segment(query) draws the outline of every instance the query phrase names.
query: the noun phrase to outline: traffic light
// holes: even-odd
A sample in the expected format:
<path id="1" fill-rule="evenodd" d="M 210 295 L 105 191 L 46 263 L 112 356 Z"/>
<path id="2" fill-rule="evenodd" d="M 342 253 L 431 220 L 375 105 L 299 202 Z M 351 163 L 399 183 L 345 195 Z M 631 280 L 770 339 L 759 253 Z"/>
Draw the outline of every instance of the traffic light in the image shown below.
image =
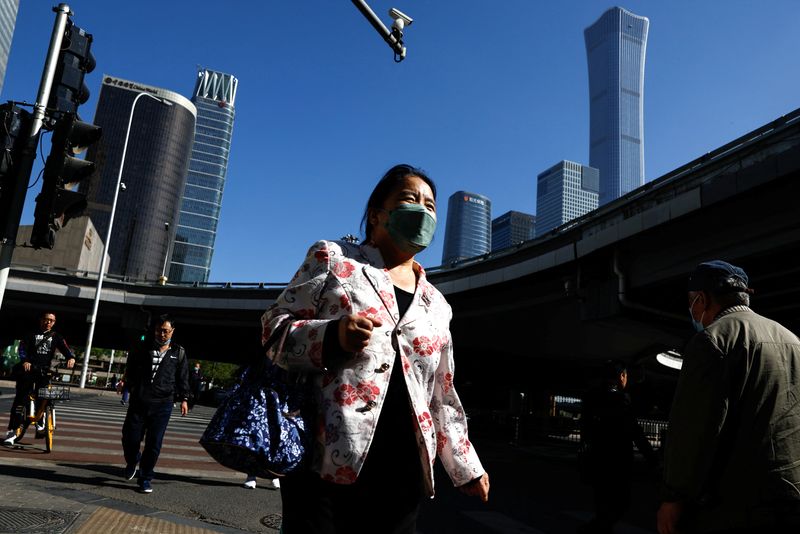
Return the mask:
<path id="1" fill-rule="evenodd" d="M 55 233 L 71 219 L 80 215 L 86 207 L 86 194 L 73 190 L 73 187 L 94 173 L 95 163 L 71 156 L 78 154 L 100 139 L 101 128 L 95 125 L 79 121 L 74 113 L 65 113 L 56 123 L 53 129 L 51 151 L 44 166 L 42 190 L 36 199 L 33 230 L 30 243 L 36 248 L 53 248 L 55 241 Z"/>
<path id="2" fill-rule="evenodd" d="M 47 107 L 57 111 L 68 113 L 76 113 L 78 106 L 84 103 L 88 100 L 90 93 L 84 82 L 85 74 L 92 72 L 97 64 L 90 50 L 93 39 L 92 35 L 86 32 L 68 20 L 59 54 L 54 78 L 48 101 Z"/>
<path id="3" fill-rule="evenodd" d="M 26 137 L 30 129 L 32 114 L 12 103 L 0 105 L 0 179 L 0 241 L 14 244 L 25 197 L 33 159 L 22 157 L 26 147 Z M 34 150 L 38 139 L 38 133 L 30 144 Z"/>

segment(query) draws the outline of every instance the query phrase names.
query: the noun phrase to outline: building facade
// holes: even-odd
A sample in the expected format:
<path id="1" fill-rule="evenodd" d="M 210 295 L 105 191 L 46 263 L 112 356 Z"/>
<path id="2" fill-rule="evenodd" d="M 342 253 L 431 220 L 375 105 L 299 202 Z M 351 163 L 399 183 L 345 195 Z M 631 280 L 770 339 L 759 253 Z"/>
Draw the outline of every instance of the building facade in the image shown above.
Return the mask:
<path id="1" fill-rule="evenodd" d="M 488 253 L 491 248 L 491 201 L 485 196 L 464 191 L 458 191 L 449 197 L 442 260 L 442 264 L 447 265 L 462 260 Z"/>
<path id="2" fill-rule="evenodd" d="M 194 104 L 179 94 L 163 89 L 104 75 L 94 121 L 103 131 L 100 141 L 88 149 L 87 159 L 96 162 L 97 168 L 90 182 L 81 184 L 81 190 L 87 193 L 90 217 L 103 239 L 106 234 L 120 167 L 125 190 L 120 190 L 108 253 L 111 258 L 108 273 L 139 280 L 156 280 L 164 274 L 176 229 L 181 198 L 184 188 L 194 136 L 196 110 Z M 137 100 L 129 133 L 128 124 L 134 99 L 141 93 L 148 93 L 162 101 L 144 96 Z M 129 137 L 124 162 L 122 158 L 128 132 Z"/>
<path id="3" fill-rule="evenodd" d="M 14 32 L 19 5 L 19 0 L 0 0 L 0 94 L 1 94 L 5 76 L 7 64 Z"/>
<path id="4" fill-rule="evenodd" d="M 18 266 L 40 267 L 45 266 L 72 271 L 81 271 L 95 273 L 99 272 L 103 249 L 102 239 L 88 216 L 82 216 L 70 220 L 66 225 L 59 230 L 53 249 L 34 249 L 30 247 L 15 247 L 13 251 L 12 264 Z M 30 242 L 33 225 L 24 225 L 19 227 L 17 235 L 17 243 Z"/>
<path id="5" fill-rule="evenodd" d="M 643 99 L 645 59 L 649 20 L 618 7 L 614 7 L 605 12 L 594 24 L 585 29 L 584 33 L 588 64 L 590 104 L 590 166 L 599 169 L 600 175 L 599 205 L 603 205 L 641 186 L 644 182 L 644 150 Z"/>
<path id="6" fill-rule="evenodd" d="M 597 208 L 598 204 L 599 174 L 597 169 L 569 161 L 563 160 L 547 170 L 539 174 L 537 178 L 537 215 L 535 231 L 536 238 L 543 235 L 560 226 Z"/>
<path id="7" fill-rule="evenodd" d="M 238 81 L 234 76 L 202 68 L 198 73 L 192 100 L 198 110 L 194 141 L 169 271 L 169 280 L 175 282 L 208 282 L 227 171 L 235 113 L 235 103 Z"/>
<path id="8" fill-rule="evenodd" d="M 534 238 L 536 216 L 534 215 L 511 210 L 492 220 L 491 245 L 491 251 L 501 250 Z"/>

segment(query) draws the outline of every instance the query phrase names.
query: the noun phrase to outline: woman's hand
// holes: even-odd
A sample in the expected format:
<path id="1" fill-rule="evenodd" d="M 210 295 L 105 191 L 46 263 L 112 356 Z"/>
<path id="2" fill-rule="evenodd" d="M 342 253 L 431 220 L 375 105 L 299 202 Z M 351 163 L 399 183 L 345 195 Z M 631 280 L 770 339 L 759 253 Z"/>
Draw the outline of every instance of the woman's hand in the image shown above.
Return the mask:
<path id="1" fill-rule="evenodd" d="M 338 330 L 339 342 L 342 349 L 347 352 L 359 352 L 366 348 L 372 335 L 373 328 L 382 326 L 382 322 L 376 318 L 372 318 L 355 315 L 348 315 L 339 320 Z"/>
<path id="2" fill-rule="evenodd" d="M 488 473 L 484 472 L 482 476 L 458 488 L 463 493 L 467 495 L 479 497 L 483 502 L 488 502 L 488 497 L 490 486 Z"/>

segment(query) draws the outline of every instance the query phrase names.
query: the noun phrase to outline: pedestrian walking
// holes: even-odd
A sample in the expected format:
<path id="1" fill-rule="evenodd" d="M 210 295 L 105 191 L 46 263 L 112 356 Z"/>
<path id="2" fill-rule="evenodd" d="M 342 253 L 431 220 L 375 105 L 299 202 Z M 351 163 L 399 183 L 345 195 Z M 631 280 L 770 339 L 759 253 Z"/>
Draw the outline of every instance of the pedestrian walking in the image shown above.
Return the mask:
<path id="1" fill-rule="evenodd" d="M 191 411 L 197 402 L 201 394 L 203 380 L 205 379 L 201 369 L 201 363 L 196 362 L 189 376 L 189 380 L 191 389 L 191 396 L 189 402 L 189 408 Z"/>
<path id="2" fill-rule="evenodd" d="M 138 488 L 141 493 L 153 492 L 151 482 L 175 399 L 180 400 L 180 412 L 183 417 L 187 414 L 190 391 L 188 380 L 189 371 L 185 350 L 172 340 L 176 324 L 168 315 L 161 315 L 155 323 L 153 338 L 146 340 L 129 353 L 125 372 L 117 387 L 130 390 L 130 401 L 122 431 L 122 444 L 126 465 L 123 476 L 130 481 L 138 474 Z M 140 450 L 143 439 L 145 448 Z"/>
<path id="3" fill-rule="evenodd" d="M 11 406 L 10 416 L 4 444 L 8 446 L 14 445 L 25 433 L 28 423 L 24 415 L 24 406 L 29 400 L 30 394 L 49 384 L 49 377 L 47 373 L 51 367 L 56 351 L 66 358 L 66 366 L 70 369 L 74 367 L 75 357 L 63 336 L 53 330 L 56 322 L 56 315 L 51 312 L 46 312 L 41 315 L 38 330 L 22 340 L 19 346 L 19 354 L 20 362 L 14 366 L 12 373 L 16 381 L 16 394 Z"/>
<path id="4" fill-rule="evenodd" d="M 628 382 L 628 368 L 623 361 L 613 360 L 605 363 L 603 385 L 587 393 L 582 402 L 582 412 L 580 421 L 581 437 L 581 474 L 583 481 L 592 487 L 595 511 L 595 516 L 590 522 L 579 529 L 582 534 L 612 534 L 614 525 L 621 520 L 630 506 L 633 463 L 634 459 L 633 444 L 654 467 L 657 462 L 657 457 L 636 418 L 629 395 L 625 392 Z"/>
<path id="5" fill-rule="evenodd" d="M 749 279 L 743 269 L 720 260 L 699 264 L 689 278 L 688 291 L 689 316 L 698 333 L 692 337 L 684 351 L 683 362 L 671 411 L 665 451 L 663 501 L 657 514 L 658 534 L 693 533 L 800 533 L 800 372 L 800 339 L 778 323 L 755 313 L 750 307 Z"/>
<path id="6" fill-rule="evenodd" d="M 314 450 L 309 471 L 286 476 L 281 482 L 284 533 L 344 533 L 356 529 L 389 533 L 414 533 L 420 498 L 433 495 L 433 464 L 437 456 L 454 484 L 467 494 L 488 500 L 489 480 L 468 437 L 465 412 L 453 386 L 453 346 L 449 328 L 452 311 L 441 293 L 427 281 L 424 270 L 413 258 L 431 242 L 436 224 L 436 195 L 434 182 L 419 169 L 399 164 L 388 171 L 371 193 L 363 219 L 366 238 L 361 246 L 347 241 L 320 241 L 312 246 L 298 273 L 262 318 L 264 343 L 274 336 L 288 335 L 285 344 L 271 347 L 267 355 L 282 367 L 306 373 L 317 396 Z"/>

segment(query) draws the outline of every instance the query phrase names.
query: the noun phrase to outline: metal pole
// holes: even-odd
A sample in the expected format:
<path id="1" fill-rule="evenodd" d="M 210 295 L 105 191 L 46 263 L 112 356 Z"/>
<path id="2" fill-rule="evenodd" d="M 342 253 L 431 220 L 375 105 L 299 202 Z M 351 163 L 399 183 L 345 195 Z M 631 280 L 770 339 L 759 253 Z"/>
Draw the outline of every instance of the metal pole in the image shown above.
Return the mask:
<path id="1" fill-rule="evenodd" d="M 38 135 L 45 117 L 45 109 L 55 75 L 56 67 L 68 19 L 72 14 L 67 4 L 61 4 L 53 10 L 57 12 L 50 43 L 34 108 L 33 118 L 27 138 L 26 147 L 23 153 L 23 161 L 18 163 L 18 169 L 28 169 L 35 158 L 38 141 Z M 11 238 L 11 242 L 0 242 L 0 308 L 2 308 L 2 303 L 9 275 L 15 240 Z M 17 229 L 20 221 L 18 216 L 16 222 L 11 225 Z M 24 196 L 16 201 L 24 205 Z M 17 179 L 30 179 L 20 175 Z"/>
<path id="2" fill-rule="evenodd" d="M 109 221 L 102 252 L 100 269 L 97 282 L 93 305 L 92 313 L 88 316 L 89 328 L 84 354 L 83 368 L 81 372 L 80 387 L 81 389 L 85 388 L 90 355 L 104 276 L 106 265 L 106 260 L 111 238 L 113 223 L 116 210 L 127 150 L 132 121 L 137 103 L 142 96 L 146 96 L 160 102 L 165 102 L 160 98 L 145 92 L 140 92 L 134 99 L 131 109 L 123 149 L 112 205 Z"/>
<path id="3" fill-rule="evenodd" d="M 165 222 L 165 228 L 167 240 L 166 243 L 166 248 L 163 266 L 161 275 L 158 280 L 159 285 L 165 285 L 168 280 L 166 275 L 166 271 L 169 255 L 170 248 L 169 231 L 169 222 Z"/>
<path id="4" fill-rule="evenodd" d="M 405 49 L 402 44 L 398 42 L 396 38 L 369 6 L 365 0 L 352 0 L 352 2 L 368 21 L 376 30 L 390 47 L 398 54 L 404 57 L 405 55 Z"/>

